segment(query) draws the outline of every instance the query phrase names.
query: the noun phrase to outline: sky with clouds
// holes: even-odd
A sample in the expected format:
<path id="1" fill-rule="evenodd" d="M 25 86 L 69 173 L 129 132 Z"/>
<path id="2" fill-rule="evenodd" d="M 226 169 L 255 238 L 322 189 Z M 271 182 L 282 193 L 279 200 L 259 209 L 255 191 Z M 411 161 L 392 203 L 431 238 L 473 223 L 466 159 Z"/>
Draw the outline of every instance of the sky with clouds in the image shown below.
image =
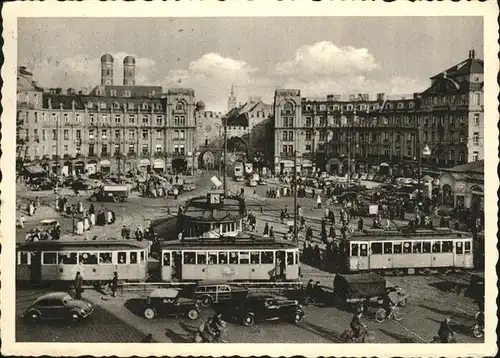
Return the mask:
<path id="1" fill-rule="evenodd" d="M 107 52 L 115 58 L 114 73 L 115 84 L 121 84 L 123 76 L 122 58 L 132 54 L 136 59 L 136 84 L 160 85 L 164 87 L 190 87 L 195 90 L 197 99 L 203 100 L 209 110 L 226 111 L 229 89 L 233 83 L 238 101 L 244 102 L 250 96 L 261 96 L 264 101 L 272 104 L 274 89 L 279 88 L 300 88 L 303 96 L 314 97 L 337 93 L 367 93 L 408 94 L 426 89 L 429 84 L 429 77 L 465 59 L 472 48 L 476 49 L 476 57 L 483 57 L 483 21 L 477 17 L 321 17 L 286 18 L 269 17 L 265 18 L 49 18 L 21 18 L 18 22 L 18 65 L 23 65 L 34 71 L 35 80 L 43 87 L 74 88 L 88 90 L 100 82 L 100 56 Z"/>

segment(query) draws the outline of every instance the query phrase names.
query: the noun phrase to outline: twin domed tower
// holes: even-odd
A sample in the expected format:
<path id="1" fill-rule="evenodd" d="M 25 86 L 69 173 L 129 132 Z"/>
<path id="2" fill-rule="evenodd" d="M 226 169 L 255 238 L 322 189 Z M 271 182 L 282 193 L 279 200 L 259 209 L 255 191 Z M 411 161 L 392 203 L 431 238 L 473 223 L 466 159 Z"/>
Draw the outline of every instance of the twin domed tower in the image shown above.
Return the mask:
<path id="1" fill-rule="evenodd" d="M 104 54 L 101 58 L 101 85 L 113 85 L 113 71 L 114 61 L 113 57 L 109 54 Z M 135 58 L 131 56 L 126 56 L 123 61 L 124 70 L 123 81 L 124 86 L 135 86 Z"/>

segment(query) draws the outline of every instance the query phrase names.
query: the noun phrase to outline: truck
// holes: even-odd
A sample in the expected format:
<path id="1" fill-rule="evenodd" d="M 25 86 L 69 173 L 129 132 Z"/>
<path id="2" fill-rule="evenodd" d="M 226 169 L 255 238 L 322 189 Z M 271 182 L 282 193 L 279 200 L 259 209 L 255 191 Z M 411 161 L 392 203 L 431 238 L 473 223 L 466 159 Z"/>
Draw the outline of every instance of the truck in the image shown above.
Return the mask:
<path id="1" fill-rule="evenodd" d="M 90 198 L 92 202 L 101 201 L 112 201 L 116 203 L 125 201 L 129 195 L 129 185 L 104 185 L 94 191 Z"/>

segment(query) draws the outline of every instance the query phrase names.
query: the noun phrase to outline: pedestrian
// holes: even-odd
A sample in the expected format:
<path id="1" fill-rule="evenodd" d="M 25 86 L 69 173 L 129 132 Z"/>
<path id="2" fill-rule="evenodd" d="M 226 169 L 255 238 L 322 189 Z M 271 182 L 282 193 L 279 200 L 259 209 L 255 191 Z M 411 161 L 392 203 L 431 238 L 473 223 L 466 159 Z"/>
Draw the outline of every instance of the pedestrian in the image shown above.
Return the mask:
<path id="1" fill-rule="evenodd" d="M 358 221 L 358 231 L 362 231 L 363 229 L 363 227 L 364 223 L 362 218 L 360 217 Z"/>
<path id="2" fill-rule="evenodd" d="M 121 237 L 123 240 L 127 240 L 128 239 L 127 234 L 127 229 L 126 225 L 124 225 L 121 231 Z"/>
<path id="3" fill-rule="evenodd" d="M 269 225 L 266 221 L 263 233 L 263 236 L 268 236 L 269 234 Z"/>
<path id="4" fill-rule="evenodd" d="M 75 299 L 80 299 L 82 298 L 83 288 L 83 279 L 79 271 L 76 274 L 74 282 L 75 292 Z"/>
<path id="5" fill-rule="evenodd" d="M 95 209 L 94 204 L 91 204 L 89 208 L 89 213 L 91 214 L 95 214 Z"/>
<path id="6" fill-rule="evenodd" d="M 116 297 L 116 293 L 118 285 L 118 274 L 115 270 L 113 274 L 114 275 L 111 284 L 112 296 L 115 297 Z"/>
<path id="7" fill-rule="evenodd" d="M 269 231 L 269 237 L 271 238 L 275 238 L 274 231 L 274 229 L 272 225 Z"/>
<path id="8" fill-rule="evenodd" d="M 25 228 L 24 227 L 26 221 L 26 217 L 25 219 L 24 215 L 21 215 L 18 220 L 19 224 L 20 229 L 21 228 Z"/>
<path id="9" fill-rule="evenodd" d="M 320 209 L 321 209 L 322 205 L 321 197 L 318 193 L 317 200 L 317 208 Z"/>

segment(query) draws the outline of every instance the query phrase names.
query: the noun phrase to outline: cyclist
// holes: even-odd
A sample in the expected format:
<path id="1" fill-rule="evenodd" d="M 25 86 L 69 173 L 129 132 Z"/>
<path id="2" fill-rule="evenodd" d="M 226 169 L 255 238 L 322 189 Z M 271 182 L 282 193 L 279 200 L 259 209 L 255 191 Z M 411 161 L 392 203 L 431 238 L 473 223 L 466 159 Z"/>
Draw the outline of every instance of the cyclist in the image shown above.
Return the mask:
<path id="1" fill-rule="evenodd" d="M 359 307 L 356 313 L 353 317 L 350 324 L 350 327 L 353 333 L 353 340 L 358 338 L 360 337 L 362 332 L 362 328 L 366 328 L 367 326 L 366 325 L 362 323 L 361 319 L 363 315 L 363 307 Z"/>
<path id="2" fill-rule="evenodd" d="M 383 307 L 386 313 L 386 317 L 389 316 L 389 315 L 393 308 L 396 304 L 391 298 L 389 293 L 388 292 L 384 295 L 383 300 Z"/>

